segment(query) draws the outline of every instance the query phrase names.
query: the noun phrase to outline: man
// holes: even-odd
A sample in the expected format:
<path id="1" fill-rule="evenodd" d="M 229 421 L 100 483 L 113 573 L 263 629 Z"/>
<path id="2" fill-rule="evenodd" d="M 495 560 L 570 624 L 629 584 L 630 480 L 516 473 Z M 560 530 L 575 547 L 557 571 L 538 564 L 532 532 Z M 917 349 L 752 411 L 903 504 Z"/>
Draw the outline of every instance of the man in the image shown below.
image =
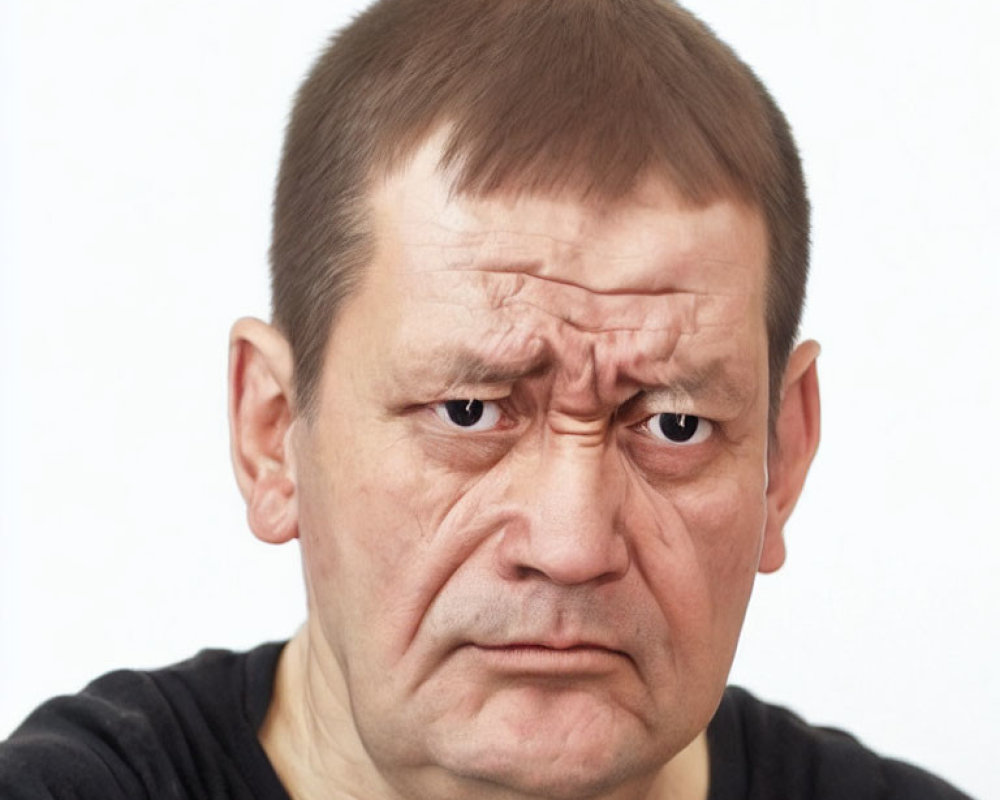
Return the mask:
<path id="1" fill-rule="evenodd" d="M 107 675 L 79 696 L 43 705 L 0 750 L 0 788 L 11 797 L 706 798 L 960 797 L 956 791 L 910 766 L 878 759 L 845 734 L 818 730 L 725 685 L 755 572 L 777 570 L 784 558 L 782 530 L 799 494 L 820 435 L 815 342 L 794 343 L 806 281 L 808 209 L 800 166 L 785 120 L 749 70 L 689 14 L 668 3 L 598 0 L 391 0 L 377 4 L 342 33 L 314 67 L 295 104 L 279 178 L 272 249 L 274 325 L 243 319 L 233 327 L 230 368 L 232 456 L 254 534 L 268 542 L 301 541 L 309 603 L 308 622 L 290 642 L 239 655 L 212 651 L 166 671 Z"/>

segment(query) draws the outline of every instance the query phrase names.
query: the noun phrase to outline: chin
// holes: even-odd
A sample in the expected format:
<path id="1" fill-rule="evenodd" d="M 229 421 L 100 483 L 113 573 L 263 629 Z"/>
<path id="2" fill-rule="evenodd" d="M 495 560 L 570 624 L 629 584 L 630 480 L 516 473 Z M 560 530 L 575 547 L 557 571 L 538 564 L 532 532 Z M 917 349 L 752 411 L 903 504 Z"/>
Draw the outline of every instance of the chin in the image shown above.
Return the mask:
<path id="1" fill-rule="evenodd" d="M 450 727 L 432 746 L 437 764 L 457 777 L 507 788 L 522 794 L 555 798 L 583 798 L 602 793 L 610 788 L 651 777 L 671 755 L 657 748 L 648 727 L 638 718 L 624 709 L 600 702 L 584 691 L 545 698 L 541 702 L 538 697 L 505 697 L 502 702 L 487 703 L 466 725 Z"/>
<path id="2" fill-rule="evenodd" d="M 555 752 L 522 746 L 507 747 L 495 741 L 489 748 L 476 753 L 465 752 L 452 754 L 451 764 L 446 761 L 440 764 L 455 776 L 468 781 L 504 788 L 519 795 L 576 800 L 603 794 L 613 787 L 620 787 L 626 783 L 641 780 L 647 773 L 631 760 L 607 753 L 597 758 L 586 758 L 574 753 L 565 751 Z"/>

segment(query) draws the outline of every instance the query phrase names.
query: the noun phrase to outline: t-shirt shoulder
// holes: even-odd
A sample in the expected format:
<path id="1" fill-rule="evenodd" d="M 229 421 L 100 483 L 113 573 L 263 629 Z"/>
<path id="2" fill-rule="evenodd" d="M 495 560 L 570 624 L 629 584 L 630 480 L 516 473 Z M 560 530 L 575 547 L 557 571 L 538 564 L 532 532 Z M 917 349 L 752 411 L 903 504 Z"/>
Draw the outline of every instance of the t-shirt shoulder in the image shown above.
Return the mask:
<path id="1" fill-rule="evenodd" d="M 759 701 L 743 689 L 729 686 L 708 731 L 712 759 L 710 800 L 761 800 L 778 797 L 796 800 L 970 800 L 967 796 L 945 782 L 910 764 L 881 757 L 865 747 L 853 736 L 837 728 L 811 726 L 791 711 Z"/>
<path id="2" fill-rule="evenodd" d="M 54 698 L 36 709 L 0 748 L 0 797 L 12 800 L 152 798 L 253 798 L 288 800 L 255 735 L 268 706 L 281 644 L 265 644 L 245 654 L 209 649 L 182 663 L 158 671 L 115 671 L 95 680 L 77 695 Z"/>

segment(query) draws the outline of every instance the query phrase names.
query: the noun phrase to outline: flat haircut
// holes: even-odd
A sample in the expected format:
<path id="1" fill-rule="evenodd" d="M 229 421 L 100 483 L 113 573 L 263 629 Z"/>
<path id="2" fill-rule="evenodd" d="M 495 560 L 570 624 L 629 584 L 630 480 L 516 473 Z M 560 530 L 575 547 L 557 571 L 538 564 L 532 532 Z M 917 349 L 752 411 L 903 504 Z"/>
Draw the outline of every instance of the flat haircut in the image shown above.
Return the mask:
<path id="1" fill-rule="evenodd" d="M 453 192 L 474 198 L 499 193 L 577 192 L 582 199 L 615 200 L 627 196 L 647 174 L 662 175 L 696 208 L 722 198 L 743 201 L 762 211 L 770 239 L 766 295 L 771 421 L 775 418 L 784 368 L 798 329 L 808 269 L 809 208 L 799 157 L 785 117 L 752 71 L 696 17 L 669 0 L 379 0 L 333 38 L 300 87 L 288 126 L 275 197 L 271 254 L 273 320 L 288 338 L 293 352 L 297 412 L 310 416 L 325 349 L 339 307 L 357 286 L 375 250 L 369 208 L 371 187 L 394 170 L 438 129 L 450 131 L 441 165 L 455 175 Z"/>

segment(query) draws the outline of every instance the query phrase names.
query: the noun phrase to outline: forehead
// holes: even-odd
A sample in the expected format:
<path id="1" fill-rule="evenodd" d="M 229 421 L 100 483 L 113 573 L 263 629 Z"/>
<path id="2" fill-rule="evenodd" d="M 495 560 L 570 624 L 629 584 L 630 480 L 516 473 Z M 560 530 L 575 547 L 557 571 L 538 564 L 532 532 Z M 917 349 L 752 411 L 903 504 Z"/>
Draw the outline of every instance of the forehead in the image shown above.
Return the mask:
<path id="1" fill-rule="evenodd" d="M 668 181 L 649 175 L 628 196 L 616 200 L 586 199 L 575 193 L 531 194 L 497 193 L 483 197 L 455 196 L 452 176 L 440 170 L 441 136 L 431 138 L 404 167 L 380 181 L 374 192 L 373 203 L 377 239 L 383 254 L 396 257 L 410 270 L 417 272 L 447 268 L 474 270 L 519 271 L 536 277 L 572 283 L 595 293 L 663 293 L 713 290 L 741 294 L 762 294 L 767 260 L 767 238 L 762 214 L 735 199 L 721 199 L 699 207 L 686 202 Z M 415 257 L 408 260 L 404 247 Z"/>
<path id="2" fill-rule="evenodd" d="M 439 151 L 433 139 L 403 168 L 379 183 L 372 197 L 376 254 L 353 306 L 372 337 L 380 337 L 379 353 L 395 365 L 385 371 L 390 382 L 456 383 L 475 375 L 498 380 L 552 367 L 558 386 L 580 408 L 612 404 L 627 386 L 697 385 L 705 375 L 728 373 L 730 386 L 742 380 L 746 394 L 756 395 L 765 344 L 763 304 L 767 241 L 761 214 L 735 201 L 721 200 L 698 208 L 684 202 L 667 182 L 649 179 L 626 198 L 612 202 L 555 194 L 456 196 L 449 176 L 439 169 Z"/>

